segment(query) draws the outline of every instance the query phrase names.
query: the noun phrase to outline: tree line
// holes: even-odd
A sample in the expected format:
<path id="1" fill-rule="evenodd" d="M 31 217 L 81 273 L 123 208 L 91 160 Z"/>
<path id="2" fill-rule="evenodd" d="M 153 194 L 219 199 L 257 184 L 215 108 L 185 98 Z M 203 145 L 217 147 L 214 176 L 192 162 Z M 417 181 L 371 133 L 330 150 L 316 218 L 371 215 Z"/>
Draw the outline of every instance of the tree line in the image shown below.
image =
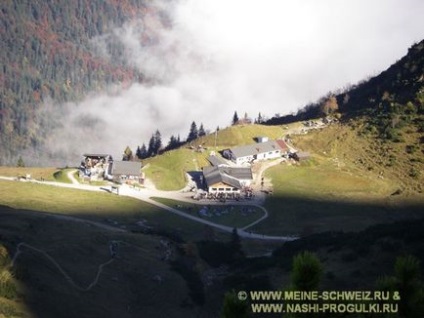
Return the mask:
<path id="1" fill-rule="evenodd" d="M 168 142 L 165 147 L 162 140 L 162 136 L 158 128 L 153 134 L 152 134 L 147 145 L 144 142 L 141 146 L 137 146 L 135 154 L 136 158 L 140 159 L 144 159 L 148 158 L 153 157 L 163 152 L 175 149 L 198 138 L 206 135 L 207 133 L 202 122 L 199 127 L 199 129 L 195 121 L 193 121 L 190 126 L 188 135 L 186 139 L 181 139 L 179 135 L 171 135 Z M 129 146 L 127 146 L 124 152 L 123 159 L 124 161 L 131 160 L 135 158 Z"/>
<path id="2" fill-rule="evenodd" d="M 194 120 L 190 125 L 190 129 L 186 139 L 181 139 L 180 135 L 171 135 L 167 144 L 164 145 L 161 132 L 157 129 L 151 136 L 148 143 L 144 143 L 139 147 L 138 145 L 134 155 L 132 151 L 128 145 L 124 150 L 123 159 L 124 161 L 138 159 L 145 159 L 153 157 L 160 154 L 165 151 L 176 149 L 195 140 L 200 137 L 205 136 L 209 133 L 204 127 L 202 122 L 199 127 Z M 236 125 L 251 124 L 261 124 L 265 122 L 266 118 L 260 111 L 258 115 L 253 121 L 245 111 L 243 118 L 239 118 L 237 111 L 235 111 L 232 118 L 231 123 L 232 126 Z M 219 131 L 219 126 L 217 126 L 216 131 Z"/>
<path id="3" fill-rule="evenodd" d="M 409 318 L 420 318 L 424 316 L 424 284 L 421 277 L 421 263 L 419 259 L 411 255 L 407 255 L 396 258 L 392 275 L 383 276 L 375 282 L 375 290 L 385 292 L 390 292 L 391 295 L 398 295 L 394 298 L 392 298 L 390 304 L 397 304 L 397 313 L 378 314 L 378 317 Z M 318 257 L 313 252 L 305 251 L 294 256 L 292 263 L 292 270 L 290 280 L 290 285 L 284 289 L 288 291 L 300 291 L 311 292 L 320 290 L 320 285 L 322 280 L 324 267 Z M 239 294 L 234 291 L 230 291 L 225 294 L 221 314 L 221 318 L 244 318 L 253 317 L 251 308 L 247 300 L 241 299 Z M 312 314 L 302 313 L 288 313 L 283 316 L 292 318 L 312 316 L 317 317 L 343 317 L 353 315 L 326 313 L 322 314 L 316 313 Z M 354 317 L 374 317 L 374 314 L 360 313 L 353 313 Z M 286 300 L 285 304 L 292 302 Z"/>
<path id="4" fill-rule="evenodd" d="M 124 151 L 123 160 L 145 159 L 148 158 L 153 157 L 165 151 L 176 149 L 185 144 L 193 141 L 200 137 L 208 135 L 208 131 L 206 131 L 202 122 L 199 127 L 194 120 L 192 122 L 186 139 L 181 139 L 180 135 L 171 135 L 168 142 L 165 146 L 160 132 L 158 128 L 151 136 L 148 143 L 144 143 L 139 147 L 138 145 L 134 156 L 132 151 L 128 145 Z M 265 117 L 260 112 L 253 122 L 246 112 L 240 120 L 237 111 L 235 111 L 231 121 L 231 125 L 252 124 L 252 123 L 261 124 L 265 121 Z M 219 125 L 215 130 L 219 132 Z"/>

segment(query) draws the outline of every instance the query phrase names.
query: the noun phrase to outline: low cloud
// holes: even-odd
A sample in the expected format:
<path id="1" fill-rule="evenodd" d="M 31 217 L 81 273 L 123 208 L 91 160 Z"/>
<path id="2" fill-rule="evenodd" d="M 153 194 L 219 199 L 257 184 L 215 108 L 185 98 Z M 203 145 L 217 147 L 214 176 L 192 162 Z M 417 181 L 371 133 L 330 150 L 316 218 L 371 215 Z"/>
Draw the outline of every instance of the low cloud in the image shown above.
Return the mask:
<path id="1" fill-rule="evenodd" d="M 153 15 L 137 21 L 132 21 L 104 36 L 92 40 L 98 54 L 108 55 L 108 41 L 118 41 L 123 49 L 122 59 L 126 63 L 136 67 L 146 75 L 148 84 L 134 84 L 127 88 L 90 96 L 80 103 L 71 103 L 65 106 L 68 114 L 63 127 L 51 138 L 50 149 L 56 152 L 66 152 L 72 160 L 81 152 L 98 151 L 112 153 L 119 156 L 127 145 L 133 148 L 147 142 L 156 128 L 161 131 L 165 144 L 171 134 L 180 134 L 182 139 L 186 138 L 192 120 L 212 130 L 218 125 L 222 127 L 230 123 L 234 111 L 256 117 L 259 112 L 269 117 L 277 113 L 286 114 L 294 111 L 330 91 L 379 73 L 404 55 L 413 43 L 421 40 L 424 21 L 420 15 L 424 10 L 424 2 L 417 0 L 377 0 L 373 1 L 301 0 L 280 1 L 276 0 L 225 0 L 181 0 L 157 3 L 164 9 L 169 11 L 171 22 L 169 26 Z"/>

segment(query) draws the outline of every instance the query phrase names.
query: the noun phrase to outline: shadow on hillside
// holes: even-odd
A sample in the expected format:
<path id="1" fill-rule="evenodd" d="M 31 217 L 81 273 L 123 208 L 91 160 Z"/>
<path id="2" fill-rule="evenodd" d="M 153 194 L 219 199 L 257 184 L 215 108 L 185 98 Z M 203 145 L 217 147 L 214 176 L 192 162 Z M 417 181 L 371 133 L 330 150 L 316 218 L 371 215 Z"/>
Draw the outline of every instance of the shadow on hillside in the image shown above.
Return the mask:
<path id="1" fill-rule="evenodd" d="M 351 201 L 338 199 L 320 199 L 304 197 L 284 196 L 276 196 L 272 195 L 267 197 L 265 206 L 269 212 L 269 217 L 251 230 L 255 232 L 264 232 L 271 235 L 278 235 L 287 234 L 299 236 L 304 236 L 316 233 L 331 231 L 359 231 L 363 230 L 369 226 L 377 224 L 388 223 L 409 219 L 416 219 L 424 217 L 424 198 L 419 201 L 402 201 L 394 196 L 389 197 L 372 202 Z"/>
<path id="2" fill-rule="evenodd" d="M 203 173 L 200 171 L 188 171 L 187 174 L 191 177 L 191 181 L 194 183 L 195 183 L 197 189 L 204 189 L 205 187 L 204 181 L 203 178 Z"/>
<path id="3" fill-rule="evenodd" d="M 15 263 L 14 267 L 17 279 L 24 287 L 23 291 L 25 303 L 37 317 L 139 317 L 141 312 L 149 312 L 149 317 L 154 317 L 155 305 L 159 313 L 156 317 L 161 317 L 168 308 L 167 317 L 197 317 L 200 311 L 204 317 L 216 315 L 210 308 L 199 309 L 194 304 L 186 305 L 176 300 L 175 292 L 179 275 L 170 270 L 170 265 L 162 260 L 155 254 L 148 258 L 145 250 L 160 251 L 160 241 L 164 239 L 171 242 L 199 241 L 217 236 L 210 233 L 219 231 L 209 228 L 164 211 L 157 217 L 130 215 L 124 211 L 83 213 L 75 213 L 76 217 L 95 221 L 104 224 L 104 228 L 71 219 L 63 219 L 51 217 L 46 213 L 14 209 L 0 205 L 0 242 L 6 246 L 11 256 L 15 255 L 19 243 L 26 242 L 46 251 L 53 256 L 76 281 L 79 285 L 86 285 L 96 275 L 96 266 L 112 259 L 108 245 L 111 241 L 125 240 L 138 244 L 152 244 L 157 246 L 153 248 L 144 247 L 135 253 L 133 249 L 119 256 L 112 264 L 105 268 L 97 286 L 89 291 L 80 291 L 71 287 L 69 283 L 52 263 L 37 252 L 24 250 Z M 327 231 L 331 234 L 337 232 L 360 231 L 377 224 L 391 223 L 408 219 L 419 219 L 424 217 L 423 203 L 401 203 L 390 198 L 385 202 L 376 203 L 322 200 L 317 200 L 286 196 L 282 197 L 270 196 L 265 204 L 270 213 L 269 218 L 249 230 L 253 232 L 275 235 L 299 234 L 303 236 L 316 235 L 324 235 L 322 240 L 311 240 L 328 246 L 332 235 L 319 234 Z M 159 283 L 153 279 L 157 275 L 166 278 L 165 282 Z M 149 290 L 153 298 L 148 297 L 143 288 Z M 408 228 L 404 226 L 400 228 L 406 235 Z M 343 236 L 335 235 L 333 240 L 340 240 Z M 282 248 L 276 255 L 287 253 Z M 308 244 L 299 247 L 308 249 Z M 114 231 L 113 228 L 126 231 Z M 147 298 L 142 300 L 139 294 Z M 167 305 L 162 304 L 166 298 Z M 110 297 L 112 289 L 114 297 Z"/>

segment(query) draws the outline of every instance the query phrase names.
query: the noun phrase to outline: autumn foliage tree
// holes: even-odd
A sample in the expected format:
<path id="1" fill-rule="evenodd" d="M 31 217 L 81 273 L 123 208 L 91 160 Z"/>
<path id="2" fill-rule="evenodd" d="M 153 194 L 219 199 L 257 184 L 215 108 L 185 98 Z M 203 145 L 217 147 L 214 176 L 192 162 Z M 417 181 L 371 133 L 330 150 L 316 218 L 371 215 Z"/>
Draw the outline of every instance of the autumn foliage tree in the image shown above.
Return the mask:
<path id="1" fill-rule="evenodd" d="M 321 105 L 320 109 L 323 115 L 327 116 L 337 111 L 339 107 L 338 106 L 337 100 L 335 96 L 331 96 Z"/>

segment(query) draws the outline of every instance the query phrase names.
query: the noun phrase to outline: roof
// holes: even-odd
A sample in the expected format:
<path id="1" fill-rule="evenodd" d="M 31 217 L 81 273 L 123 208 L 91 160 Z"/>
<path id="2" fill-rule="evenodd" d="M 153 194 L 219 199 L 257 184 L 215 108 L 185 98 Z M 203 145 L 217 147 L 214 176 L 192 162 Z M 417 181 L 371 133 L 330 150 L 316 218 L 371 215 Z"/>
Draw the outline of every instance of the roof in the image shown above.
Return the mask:
<path id="1" fill-rule="evenodd" d="M 281 140 L 276 140 L 276 142 L 283 152 L 284 151 L 288 151 L 289 149 L 289 148 L 285 142 L 286 141 L 279 139 Z"/>
<path id="2" fill-rule="evenodd" d="M 274 141 L 268 141 L 266 142 L 253 144 L 242 146 L 235 147 L 230 149 L 234 156 L 237 158 L 249 156 L 262 153 L 265 153 L 278 150 L 279 151 L 281 150 L 280 146 Z"/>
<path id="3" fill-rule="evenodd" d="M 310 157 L 310 153 L 308 152 L 297 152 L 296 154 L 295 152 L 295 156 L 299 159 L 297 160 L 308 159 Z"/>
<path id="4" fill-rule="evenodd" d="M 218 166 L 203 167 L 203 174 L 206 182 L 209 187 L 220 182 L 224 183 L 237 188 L 241 188 L 242 186 L 240 180 L 243 179 L 252 179 L 252 172 L 250 168 L 240 167 L 233 167 L 222 165 Z"/>
<path id="5" fill-rule="evenodd" d="M 226 165 L 227 166 L 220 166 L 219 169 L 222 174 L 226 174 L 237 179 L 253 179 L 251 167 L 234 167 Z"/>
<path id="6" fill-rule="evenodd" d="M 216 167 L 212 166 L 213 167 L 207 167 L 203 168 L 203 174 L 207 185 L 210 186 L 221 182 L 227 184 L 236 188 L 240 188 L 242 187 L 240 181 L 235 178 L 225 174 L 222 174 L 219 168 L 220 167 Z"/>
<path id="7" fill-rule="evenodd" d="M 92 153 L 87 153 L 82 155 L 85 157 L 97 157 L 101 158 L 103 157 L 105 158 L 112 155 L 109 154 L 106 154 Z"/>
<path id="8" fill-rule="evenodd" d="M 207 158 L 207 159 L 213 166 L 226 165 L 226 162 L 219 157 L 215 156 L 216 155 L 212 155 Z"/>
<path id="9" fill-rule="evenodd" d="M 141 162 L 133 161 L 114 161 L 112 165 L 112 175 L 128 175 L 137 176 L 141 175 Z"/>

